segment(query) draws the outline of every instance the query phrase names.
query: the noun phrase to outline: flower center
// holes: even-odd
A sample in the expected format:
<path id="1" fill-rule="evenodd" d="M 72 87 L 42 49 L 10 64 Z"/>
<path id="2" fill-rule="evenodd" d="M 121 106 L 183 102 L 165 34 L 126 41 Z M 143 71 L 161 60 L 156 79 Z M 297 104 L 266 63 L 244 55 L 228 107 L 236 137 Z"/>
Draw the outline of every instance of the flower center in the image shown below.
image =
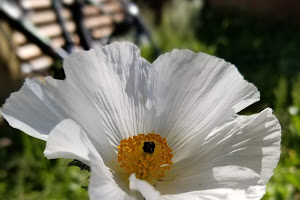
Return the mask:
<path id="1" fill-rule="evenodd" d="M 146 153 L 153 153 L 154 152 L 155 144 L 154 142 L 144 142 L 143 151 Z"/>
<path id="2" fill-rule="evenodd" d="M 165 176 L 165 172 L 171 169 L 173 153 L 172 155 L 172 149 L 167 145 L 166 138 L 161 138 L 161 136 L 157 134 L 153 133 L 148 133 L 147 135 L 141 134 L 121 140 L 118 149 L 118 162 L 121 162 L 120 166 L 126 169 L 129 174 L 135 173 L 136 177 L 140 179 L 144 179 L 149 181 L 153 178 L 157 179 Z"/>

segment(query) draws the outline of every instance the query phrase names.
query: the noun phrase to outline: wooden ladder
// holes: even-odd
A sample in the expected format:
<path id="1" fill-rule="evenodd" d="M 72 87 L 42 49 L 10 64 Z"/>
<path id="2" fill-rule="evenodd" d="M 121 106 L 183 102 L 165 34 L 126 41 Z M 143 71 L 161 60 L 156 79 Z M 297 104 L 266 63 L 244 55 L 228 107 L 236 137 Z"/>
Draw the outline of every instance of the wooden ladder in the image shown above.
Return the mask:
<path id="1" fill-rule="evenodd" d="M 60 57 L 63 57 L 69 53 L 82 49 L 94 48 L 98 45 L 102 45 L 106 43 L 114 31 L 117 24 L 125 20 L 126 16 L 122 3 L 115 0 L 95 0 L 91 1 L 77 0 L 60 0 L 60 9 L 59 16 L 56 11 L 53 2 L 58 0 L 19 0 L 17 5 L 22 12 L 21 24 L 32 28 L 34 35 L 47 45 Z M 32 74 L 48 74 L 52 69 L 55 64 L 55 56 L 48 53 L 45 49 L 28 37 L 21 31 L 15 30 L 12 36 L 13 40 L 13 44 L 16 48 L 17 56 L 20 60 L 22 69 L 25 75 L 29 76 Z M 75 10 L 78 5 L 78 1 L 81 5 L 80 10 Z M 82 15 L 80 20 L 78 20 L 78 15 Z M 89 44 L 85 44 L 88 40 Z"/>

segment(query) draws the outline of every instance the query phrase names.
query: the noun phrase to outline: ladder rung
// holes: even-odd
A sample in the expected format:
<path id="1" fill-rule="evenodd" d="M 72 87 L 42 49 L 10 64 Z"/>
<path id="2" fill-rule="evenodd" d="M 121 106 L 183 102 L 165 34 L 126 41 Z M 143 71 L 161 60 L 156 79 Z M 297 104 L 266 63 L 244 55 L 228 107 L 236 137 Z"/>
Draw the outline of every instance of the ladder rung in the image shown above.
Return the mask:
<path id="1" fill-rule="evenodd" d="M 122 11 L 122 4 L 121 6 L 120 2 L 114 1 L 110 1 L 112 2 L 105 3 L 102 5 L 102 9 L 106 12 L 108 12 L 113 13 Z"/>
<path id="2" fill-rule="evenodd" d="M 34 12 L 29 14 L 29 19 L 32 23 L 36 24 L 40 24 L 50 22 L 54 22 L 56 20 L 56 16 L 55 12 L 51 10 L 46 10 L 48 11 L 44 11 Z"/>
<path id="3" fill-rule="evenodd" d="M 56 38 L 52 38 L 50 43 L 53 48 L 58 48 L 62 47 L 65 43 L 65 39 L 62 37 L 54 37 Z"/>
<path id="4" fill-rule="evenodd" d="M 125 18 L 125 16 L 123 12 L 117 12 L 119 13 L 115 13 L 113 16 L 114 21 L 116 22 L 120 22 L 124 20 Z"/>
<path id="5" fill-rule="evenodd" d="M 92 37 L 95 39 L 98 39 L 109 36 L 113 31 L 113 27 L 111 26 L 105 26 L 107 27 L 102 27 L 93 29 L 91 35 L 92 33 Z"/>
<path id="6" fill-rule="evenodd" d="M 21 3 L 22 6 L 26 9 L 42 9 L 47 8 L 51 6 L 51 0 L 22 0 Z"/>
<path id="7" fill-rule="evenodd" d="M 74 3 L 74 0 L 62 0 L 64 4 L 65 4 L 69 5 Z"/>
<path id="8" fill-rule="evenodd" d="M 85 16 L 95 15 L 101 13 L 101 9 L 102 10 L 105 12 L 111 13 L 113 14 L 117 12 L 122 12 L 122 6 L 119 2 L 114 1 L 110 2 L 101 4 L 101 8 L 99 8 L 95 5 L 87 5 L 83 8 L 83 12 Z"/>
<path id="9" fill-rule="evenodd" d="M 83 12 L 85 16 L 95 15 L 100 13 L 99 8 L 95 7 L 97 6 L 90 5 L 86 5 L 85 7 L 84 5 Z"/>
<path id="10" fill-rule="evenodd" d="M 73 39 L 74 44 L 79 45 L 80 45 L 80 39 L 78 35 L 77 34 L 73 34 L 72 37 L 72 41 Z"/>
<path id="11" fill-rule="evenodd" d="M 31 13 L 29 16 L 30 21 L 35 24 L 40 24 L 52 22 L 56 22 L 57 17 L 55 12 L 52 10 L 48 10 L 44 11 L 40 11 Z M 69 10 L 65 9 L 64 9 L 62 13 L 64 18 L 67 19 L 71 18 L 71 12 Z"/>
<path id="12" fill-rule="evenodd" d="M 97 15 L 99 16 L 90 17 L 86 18 L 85 21 L 85 26 L 88 28 L 92 28 L 100 26 L 109 25 L 111 25 L 113 22 L 111 17 L 103 15 Z"/>
<path id="13" fill-rule="evenodd" d="M 21 46 L 17 48 L 17 55 L 23 60 L 28 60 L 32 58 L 36 57 L 42 54 L 42 52 L 40 48 L 34 44 L 28 44 Z"/>
<path id="14" fill-rule="evenodd" d="M 29 61 L 30 66 L 31 64 L 32 70 L 38 71 L 36 70 L 40 70 L 50 67 L 52 64 L 53 66 L 53 59 L 50 57 L 45 55 L 35 59 Z"/>
<path id="15" fill-rule="evenodd" d="M 61 27 L 57 24 L 50 24 L 48 25 L 40 26 L 38 29 L 39 33 L 44 36 L 49 37 L 49 38 L 61 35 L 62 33 Z M 66 29 L 70 32 L 74 32 L 76 27 L 74 22 L 70 21 L 67 21 L 66 24 Z"/>
<path id="16" fill-rule="evenodd" d="M 16 45 L 18 46 L 23 44 L 26 43 L 27 40 L 25 36 L 19 32 L 15 31 L 14 30 L 12 37 L 15 44 Z"/>

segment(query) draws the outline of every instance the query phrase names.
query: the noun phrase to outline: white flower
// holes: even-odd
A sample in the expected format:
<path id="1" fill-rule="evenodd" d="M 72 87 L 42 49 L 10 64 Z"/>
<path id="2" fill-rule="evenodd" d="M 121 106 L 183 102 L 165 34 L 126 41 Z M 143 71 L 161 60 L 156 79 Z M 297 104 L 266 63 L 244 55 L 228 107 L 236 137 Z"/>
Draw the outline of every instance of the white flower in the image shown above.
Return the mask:
<path id="1" fill-rule="evenodd" d="M 35 79 L 27 79 L 20 91 L 11 95 L 4 106 L 3 115 L 10 125 L 34 137 L 47 141 L 45 154 L 49 159 L 60 158 L 78 159 L 91 167 L 92 174 L 90 179 L 89 192 L 91 200 L 106 199 L 199 199 L 203 200 L 230 199 L 260 199 L 265 192 L 265 188 L 279 159 L 281 130 L 278 121 L 272 114 L 272 110 L 268 108 L 257 114 L 248 116 L 236 115 L 239 111 L 259 100 L 259 93 L 255 86 L 245 81 L 234 66 L 218 58 L 201 53 L 196 54 L 187 50 L 175 50 L 159 57 L 152 65 L 142 58 L 137 47 L 129 43 L 115 43 L 96 50 L 74 53 L 64 61 L 66 80 L 56 80 L 48 77 L 43 80 Z"/>

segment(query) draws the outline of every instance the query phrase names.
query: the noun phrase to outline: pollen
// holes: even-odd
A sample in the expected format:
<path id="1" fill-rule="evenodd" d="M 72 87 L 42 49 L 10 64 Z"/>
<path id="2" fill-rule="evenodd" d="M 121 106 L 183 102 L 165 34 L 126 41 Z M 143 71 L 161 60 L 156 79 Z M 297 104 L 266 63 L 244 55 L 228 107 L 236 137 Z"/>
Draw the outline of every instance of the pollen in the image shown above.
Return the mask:
<path id="1" fill-rule="evenodd" d="M 165 172 L 170 170 L 173 163 L 172 160 L 173 155 L 172 150 L 168 145 L 166 141 L 166 138 L 162 138 L 159 134 L 151 133 L 146 134 L 141 134 L 121 140 L 118 149 L 118 161 L 121 167 L 125 168 L 129 175 L 130 174 L 135 173 L 137 178 L 142 179 L 149 181 L 153 179 L 158 179 L 165 176 Z"/>

